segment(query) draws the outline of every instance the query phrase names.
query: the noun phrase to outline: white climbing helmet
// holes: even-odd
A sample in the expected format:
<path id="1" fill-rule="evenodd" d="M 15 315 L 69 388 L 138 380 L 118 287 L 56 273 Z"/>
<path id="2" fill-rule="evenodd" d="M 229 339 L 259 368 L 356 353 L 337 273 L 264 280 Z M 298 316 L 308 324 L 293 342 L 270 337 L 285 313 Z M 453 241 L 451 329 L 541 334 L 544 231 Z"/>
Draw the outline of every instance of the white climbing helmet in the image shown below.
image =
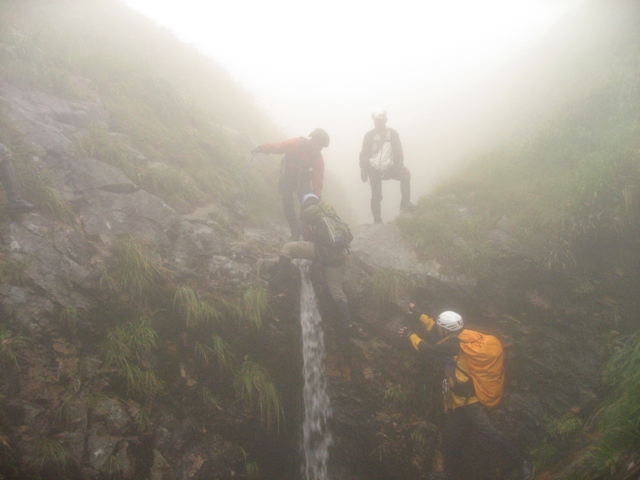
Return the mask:
<path id="1" fill-rule="evenodd" d="M 464 323 L 462 317 L 458 313 L 451 311 L 446 311 L 441 313 L 436 321 L 437 325 L 449 331 L 454 332 L 464 329 Z"/>
<path id="2" fill-rule="evenodd" d="M 382 119 L 386 120 L 387 118 L 387 113 L 385 108 L 381 107 L 376 107 L 373 111 L 371 117 L 371 118 L 375 120 L 378 119 Z"/>

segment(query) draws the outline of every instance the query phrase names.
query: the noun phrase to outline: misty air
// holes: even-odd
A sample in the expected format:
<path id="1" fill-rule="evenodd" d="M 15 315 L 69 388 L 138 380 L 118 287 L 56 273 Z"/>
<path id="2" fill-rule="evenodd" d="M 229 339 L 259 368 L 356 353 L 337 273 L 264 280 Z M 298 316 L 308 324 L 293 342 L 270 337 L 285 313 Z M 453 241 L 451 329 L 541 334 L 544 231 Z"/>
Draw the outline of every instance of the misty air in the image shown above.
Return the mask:
<path id="1" fill-rule="evenodd" d="M 639 5 L 633 0 L 490 0 L 486 2 L 302 3 L 294 1 L 209 3 L 192 0 L 25 0 L 0 4 L 0 480 L 70 480 L 628 480 L 640 478 L 640 370 L 638 321 L 640 278 L 640 123 Z"/>

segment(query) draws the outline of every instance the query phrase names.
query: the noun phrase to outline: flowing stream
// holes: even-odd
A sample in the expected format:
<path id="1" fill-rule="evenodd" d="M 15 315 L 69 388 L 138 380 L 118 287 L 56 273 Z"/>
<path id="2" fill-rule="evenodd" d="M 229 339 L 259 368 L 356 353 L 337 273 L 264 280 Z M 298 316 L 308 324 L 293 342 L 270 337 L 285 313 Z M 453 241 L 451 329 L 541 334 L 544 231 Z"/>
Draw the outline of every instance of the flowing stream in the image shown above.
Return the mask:
<path id="1" fill-rule="evenodd" d="M 305 475 L 305 480 L 327 480 L 327 470 L 328 452 L 332 439 L 327 424 L 331 414 L 331 410 L 329 398 L 326 392 L 326 382 L 324 370 L 325 351 L 321 317 L 318 310 L 315 294 L 309 275 L 309 260 L 299 262 L 302 280 L 300 317 L 302 330 L 303 350 L 303 364 L 304 385 L 303 394 L 305 410 L 305 417 L 303 427 L 303 446 L 305 461 L 304 469 Z"/>

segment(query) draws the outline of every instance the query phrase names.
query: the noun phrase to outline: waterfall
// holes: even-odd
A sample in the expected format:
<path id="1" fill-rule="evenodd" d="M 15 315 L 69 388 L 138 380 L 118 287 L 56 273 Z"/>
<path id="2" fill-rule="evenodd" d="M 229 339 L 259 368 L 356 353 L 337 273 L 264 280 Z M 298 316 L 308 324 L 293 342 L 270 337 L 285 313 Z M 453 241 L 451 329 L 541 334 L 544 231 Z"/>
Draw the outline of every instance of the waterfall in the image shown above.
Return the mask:
<path id="1" fill-rule="evenodd" d="M 326 391 L 326 383 L 324 371 L 325 350 L 321 318 L 318 309 L 314 290 L 309 275 L 309 260 L 300 261 L 300 269 L 302 282 L 300 318 L 302 330 L 304 387 L 303 392 L 305 415 L 303 427 L 303 446 L 305 461 L 304 469 L 305 473 L 305 480 L 327 480 L 327 471 L 328 451 L 332 441 L 327 423 L 331 413 L 330 401 Z"/>

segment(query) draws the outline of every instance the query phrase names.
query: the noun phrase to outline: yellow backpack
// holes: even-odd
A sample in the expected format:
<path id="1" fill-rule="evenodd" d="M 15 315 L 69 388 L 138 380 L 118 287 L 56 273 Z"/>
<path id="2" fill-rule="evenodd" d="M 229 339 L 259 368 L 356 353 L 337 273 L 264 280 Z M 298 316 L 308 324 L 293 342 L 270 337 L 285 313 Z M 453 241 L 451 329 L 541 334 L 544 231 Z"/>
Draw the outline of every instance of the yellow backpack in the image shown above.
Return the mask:
<path id="1" fill-rule="evenodd" d="M 504 386 L 504 369 L 503 348 L 499 339 L 492 335 L 483 334 L 474 330 L 463 329 L 458 336 L 462 352 L 466 355 L 469 371 L 464 373 L 472 378 L 476 395 L 481 403 L 488 407 L 495 407 L 501 400 Z"/>

